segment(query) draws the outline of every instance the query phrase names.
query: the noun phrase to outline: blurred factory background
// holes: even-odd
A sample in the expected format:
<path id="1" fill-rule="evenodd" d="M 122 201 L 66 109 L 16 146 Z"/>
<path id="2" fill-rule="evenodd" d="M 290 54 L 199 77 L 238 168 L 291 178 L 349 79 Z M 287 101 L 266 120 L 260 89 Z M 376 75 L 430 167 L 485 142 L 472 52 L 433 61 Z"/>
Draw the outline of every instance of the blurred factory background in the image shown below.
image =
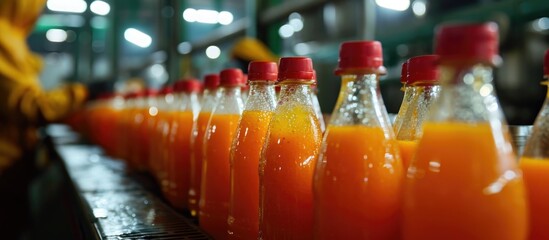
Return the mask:
<path id="1" fill-rule="evenodd" d="M 328 113 L 332 110 L 338 92 L 339 82 L 333 71 L 337 63 L 339 43 L 347 40 L 376 39 L 383 43 L 385 65 L 389 71 L 381 82 L 382 93 L 389 112 L 397 113 L 402 97 L 399 80 L 401 64 L 410 57 L 432 53 L 434 27 L 441 22 L 496 21 L 500 28 L 500 48 L 504 63 L 497 69 L 495 85 L 509 124 L 532 124 L 545 96 L 546 89 L 541 85 L 543 52 L 549 47 L 549 2 L 545 0 L 307 0 L 57 0 L 48 0 L 47 5 L 28 41 L 32 49 L 45 57 L 45 67 L 41 78 L 44 88 L 51 88 L 65 81 L 77 81 L 88 85 L 95 93 L 107 90 L 120 90 L 126 81 L 141 79 L 147 86 L 157 87 L 184 77 L 200 77 L 236 65 L 230 55 L 231 46 L 241 37 L 252 37 L 261 40 L 278 56 L 304 55 L 313 58 L 319 82 L 319 98 L 324 112 Z"/>

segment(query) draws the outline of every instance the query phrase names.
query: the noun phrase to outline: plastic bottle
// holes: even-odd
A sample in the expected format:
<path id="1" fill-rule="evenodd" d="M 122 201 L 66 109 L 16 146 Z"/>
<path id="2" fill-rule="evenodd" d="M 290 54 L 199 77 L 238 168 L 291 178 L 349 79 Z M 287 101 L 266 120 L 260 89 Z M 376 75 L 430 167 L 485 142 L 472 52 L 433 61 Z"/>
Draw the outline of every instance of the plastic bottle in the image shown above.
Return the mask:
<path id="1" fill-rule="evenodd" d="M 267 130 L 269 123 L 276 105 L 276 99 L 274 85 L 277 79 L 277 64 L 273 62 L 250 62 L 248 72 L 248 81 L 250 88 L 250 94 L 245 106 L 233 143 L 231 152 L 230 167 L 231 172 L 230 177 L 230 196 L 228 221 L 229 231 L 229 238 L 234 239 L 257 239 L 259 228 L 259 178 L 258 173 L 259 161 Z"/>
<path id="2" fill-rule="evenodd" d="M 415 94 L 408 106 L 407 110 L 402 118 L 403 120 L 399 130 L 396 134 L 404 167 L 404 169 L 407 169 L 416 149 L 417 143 L 421 136 L 423 122 L 426 118 L 431 105 L 438 96 L 440 88 L 438 82 L 439 72 L 436 63 L 438 56 L 434 55 L 426 55 L 410 58 L 407 63 L 408 77 L 408 85 L 414 89 Z"/>
<path id="3" fill-rule="evenodd" d="M 314 231 L 316 239 L 398 239 L 399 235 L 401 193 L 403 170 L 397 143 L 379 89 L 379 76 L 386 73 L 383 63 L 381 42 L 373 41 L 344 42 L 340 47 L 339 64 L 335 74 L 342 76 L 342 88 L 337 105 L 334 110 L 323 141 L 319 161 L 316 168 L 314 182 L 315 227 Z"/>
<path id="4" fill-rule="evenodd" d="M 549 188 L 547 187 L 549 176 L 549 90 L 546 99 L 534 123 L 532 134 L 527 141 L 520 163 L 522 170 L 528 196 L 530 211 L 530 230 L 529 239 L 536 240 L 549 239 Z M 544 74 L 545 80 L 541 84 L 549 86 L 549 50 L 545 51 Z"/>
<path id="5" fill-rule="evenodd" d="M 243 74 L 240 69 L 232 68 L 220 71 L 220 86 L 221 94 L 212 112 L 204 138 L 203 149 L 203 160 L 199 216 L 200 227 L 211 236 L 216 239 L 226 239 L 228 236 L 228 228 L 227 224 L 230 189 L 229 183 L 230 177 L 230 169 L 229 165 L 231 145 L 236 132 L 239 120 L 243 109 L 243 105 L 241 97 L 241 90 Z"/>
<path id="6" fill-rule="evenodd" d="M 326 129 L 326 126 L 322 112 L 318 98 L 317 94 L 318 90 L 318 88 L 315 83 L 315 85 L 310 87 L 312 88 L 311 92 L 311 97 L 313 104 L 315 112 L 315 114 L 319 120 L 320 127 L 323 133 Z M 315 74 L 315 82 L 316 80 L 316 72 Z"/>
<path id="7" fill-rule="evenodd" d="M 176 110 L 169 125 L 167 140 L 165 147 L 168 151 L 167 156 L 167 164 L 166 169 L 167 173 L 168 187 L 166 196 L 171 205 L 180 210 L 188 209 L 188 196 L 190 181 L 191 135 L 193 122 L 198 115 L 199 109 L 198 94 L 201 87 L 200 83 L 195 79 L 188 79 L 175 83 L 174 90 L 179 93 L 176 99 Z"/>
<path id="8" fill-rule="evenodd" d="M 260 178 L 260 239 L 312 239 L 313 233 L 313 196 L 312 187 L 314 167 L 316 163 L 321 143 L 322 133 L 318 119 L 315 114 L 314 107 L 311 97 L 311 85 L 315 83 L 311 59 L 303 57 L 286 57 L 280 59 L 278 81 L 282 88 L 279 100 L 269 126 L 260 162 L 259 174 Z"/>
<path id="9" fill-rule="evenodd" d="M 151 132 L 152 128 L 150 124 L 156 116 L 158 112 L 157 99 L 158 91 L 153 89 L 146 89 L 144 98 L 138 99 L 138 109 L 134 118 L 134 133 L 135 131 L 134 139 L 137 140 L 137 145 L 133 145 L 129 146 L 132 160 L 135 164 L 136 169 L 140 171 L 144 171 L 148 168 L 149 146 L 149 133 Z"/>
<path id="10" fill-rule="evenodd" d="M 513 151 L 507 127 L 492 85 L 493 77 L 493 67 L 498 63 L 498 34 L 497 25 L 493 23 L 480 24 L 442 25 L 436 33 L 435 52 L 439 56 L 440 80 L 441 88 L 439 97 L 433 104 L 428 117 L 423 125 L 423 135 L 418 144 L 416 154 L 408 170 L 405 180 L 403 214 L 403 236 L 405 240 L 416 239 L 526 239 L 528 224 L 524 184 Z"/>
<path id="11" fill-rule="evenodd" d="M 165 194 L 168 183 L 166 178 L 167 174 L 166 159 L 166 143 L 167 141 L 164 132 L 166 132 L 167 126 L 173 117 L 175 111 L 174 96 L 174 91 L 172 86 L 166 86 L 161 89 L 159 94 L 155 99 L 155 107 L 151 109 L 151 112 L 156 112 L 156 115 L 151 117 L 149 121 L 149 156 L 147 157 L 149 168 L 149 170 L 156 179 Z"/>
<path id="12" fill-rule="evenodd" d="M 411 85 L 407 85 L 408 79 L 408 62 L 406 62 L 402 64 L 401 73 L 401 78 L 400 80 L 403 86 L 402 86 L 401 90 L 404 91 L 403 101 L 402 102 L 396 117 L 395 118 L 393 125 L 393 129 L 395 133 L 396 134 L 399 130 L 401 126 L 405 115 L 408 109 L 408 107 L 410 103 L 414 97 L 416 92 L 416 88 Z"/>
<path id="13" fill-rule="evenodd" d="M 189 209 L 193 218 L 198 216 L 200 193 L 202 173 L 203 147 L 204 138 L 211 113 L 220 95 L 218 89 L 219 84 L 220 82 L 219 75 L 215 74 L 210 74 L 205 76 L 204 81 L 204 91 L 202 97 L 200 112 L 197 118 L 193 123 L 193 127 L 191 139 L 191 162 L 190 175 L 189 198 Z"/>

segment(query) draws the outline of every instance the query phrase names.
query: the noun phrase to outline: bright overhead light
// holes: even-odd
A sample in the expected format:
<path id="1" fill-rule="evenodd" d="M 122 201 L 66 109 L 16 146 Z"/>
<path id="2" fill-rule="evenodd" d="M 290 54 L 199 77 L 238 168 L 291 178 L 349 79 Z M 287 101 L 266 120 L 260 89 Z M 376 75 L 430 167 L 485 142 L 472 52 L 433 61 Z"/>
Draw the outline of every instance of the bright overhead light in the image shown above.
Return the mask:
<path id="1" fill-rule="evenodd" d="M 128 28 L 124 33 L 124 37 L 127 41 L 136 45 L 142 48 L 146 48 L 150 46 L 152 42 L 152 38 L 147 34 L 140 31 L 134 28 Z"/>
<path id="2" fill-rule="evenodd" d="M 220 55 L 221 51 L 220 51 L 219 47 L 212 45 L 207 48 L 205 52 L 207 57 L 211 59 L 217 59 Z"/>
<path id="3" fill-rule="evenodd" d="M 303 21 L 301 19 L 295 18 L 297 19 L 292 19 L 289 21 L 289 25 L 293 28 L 295 32 L 298 32 L 302 30 L 303 28 Z"/>
<path id="4" fill-rule="evenodd" d="M 376 4 L 381 7 L 397 11 L 404 11 L 408 9 L 410 5 L 410 0 L 375 0 Z"/>
<path id="5" fill-rule="evenodd" d="M 196 13 L 195 17 L 197 22 L 209 24 L 213 24 L 217 23 L 217 20 L 218 12 L 213 10 L 200 9 L 196 11 Z"/>
<path id="6" fill-rule="evenodd" d="M 425 15 L 426 11 L 426 3 L 422 0 L 417 0 L 413 2 L 412 7 L 413 12 L 416 16 L 420 17 Z"/>
<path id="7" fill-rule="evenodd" d="M 110 11 L 110 5 L 106 2 L 99 0 L 95 1 L 90 4 L 90 10 L 94 13 L 98 15 L 103 15 L 101 16 L 107 15 Z"/>
<path id="8" fill-rule="evenodd" d="M 68 36 L 66 31 L 61 29 L 51 29 L 46 32 L 46 37 L 50 42 L 54 42 L 57 43 L 66 41 Z"/>
<path id="9" fill-rule="evenodd" d="M 544 31 L 549 29 L 549 18 L 545 17 L 543 17 L 534 21 L 532 25 L 534 30 L 540 32 Z"/>
<path id="10" fill-rule="evenodd" d="M 196 10 L 192 8 L 188 8 L 184 10 L 183 15 L 184 20 L 188 22 L 195 22 L 196 20 Z"/>
<path id="11" fill-rule="evenodd" d="M 82 13 L 86 11 L 87 7 L 87 5 L 85 1 L 81 0 L 48 0 L 46 5 L 48 9 L 52 11 L 63 12 L 78 13 Z"/>
<path id="12" fill-rule="evenodd" d="M 192 50 L 192 45 L 188 42 L 180 42 L 182 43 L 178 44 L 177 49 L 180 54 L 187 54 L 191 52 Z"/>
<path id="13" fill-rule="evenodd" d="M 214 10 L 200 9 L 187 8 L 183 12 L 183 19 L 188 22 L 196 22 L 208 24 L 216 24 L 218 23 L 223 25 L 227 25 L 233 22 L 233 17 L 232 13 L 225 11 L 218 12 Z"/>
<path id="14" fill-rule="evenodd" d="M 230 12 L 226 11 L 220 11 L 217 17 L 218 24 L 219 23 L 223 25 L 227 25 L 233 22 L 233 16 Z"/>
<path id="15" fill-rule="evenodd" d="M 290 25 L 289 24 L 285 24 L 281 26 L 279 30 L 279 35 L 283 38 L 288 38 L 292 36 L 293 36 L 294 32 L 294 28 Z"/>

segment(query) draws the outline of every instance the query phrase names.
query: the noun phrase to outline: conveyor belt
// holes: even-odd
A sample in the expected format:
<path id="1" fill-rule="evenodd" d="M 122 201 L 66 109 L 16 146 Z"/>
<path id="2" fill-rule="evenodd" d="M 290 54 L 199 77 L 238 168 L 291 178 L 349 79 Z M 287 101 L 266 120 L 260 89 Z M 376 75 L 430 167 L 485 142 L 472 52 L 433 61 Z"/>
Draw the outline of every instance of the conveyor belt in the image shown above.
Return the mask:
<path id="1" fill-rule="evenodd" d="M 92 223 L 101 239 L 107 239 L 211 239 L 200 230 L 190 219 L 165 204 L 147 185 L 146 177 L 128 170 L 123 162 L 112 159 L 102 154 L 101 149 L 92 145 L 78 144 L 70 144 L 65 137 L 55 136 L 54 140 L 55 148 L 64 163 L 70 178 L 81 200 L 84 208 L 88 208 L 88 217 Z"/>

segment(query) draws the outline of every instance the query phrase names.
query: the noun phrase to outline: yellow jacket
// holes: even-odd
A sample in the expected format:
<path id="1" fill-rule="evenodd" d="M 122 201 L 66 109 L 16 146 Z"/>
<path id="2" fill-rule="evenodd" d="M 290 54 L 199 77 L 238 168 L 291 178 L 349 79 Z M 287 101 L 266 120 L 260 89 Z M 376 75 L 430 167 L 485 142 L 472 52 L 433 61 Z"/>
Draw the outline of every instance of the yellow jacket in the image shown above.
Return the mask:
<path id="1" fill-rule="evenodd" d="M 68 85 L 52 91 L 43 91 L 37 78 L 42 66 L 40 58 L 30 51 L 26 43 L 26 39 L 33 27 L 44 6 L 45 0 L 0 0 L 0 174 L 22 156 L 25 151 L 30 151 L 35 147 L 37 138 L 37 128 L 48 122 L 59 120 L 81 106 L 87 95 L 86 89 L 81 85 Z"/>

